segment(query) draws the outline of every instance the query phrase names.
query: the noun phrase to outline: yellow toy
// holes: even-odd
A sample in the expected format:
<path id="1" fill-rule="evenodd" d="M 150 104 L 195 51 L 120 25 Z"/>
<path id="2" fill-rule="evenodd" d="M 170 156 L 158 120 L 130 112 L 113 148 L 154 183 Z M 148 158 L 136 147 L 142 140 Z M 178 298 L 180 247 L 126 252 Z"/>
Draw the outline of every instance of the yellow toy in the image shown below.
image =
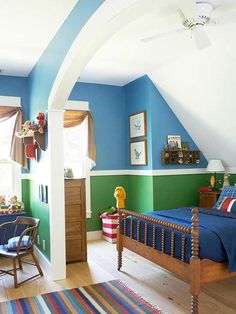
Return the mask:
<path id="1" fill-rule="evenodd" d="M 116 187 L 114 194 L 114 196 L 116 199 L 117 200 L 116 207 L 120 209 L 124 209 L 125 208 L 125 204 L 126 194 L 125 189 L 123 187 L 119 186 L 120 187 Z"/>

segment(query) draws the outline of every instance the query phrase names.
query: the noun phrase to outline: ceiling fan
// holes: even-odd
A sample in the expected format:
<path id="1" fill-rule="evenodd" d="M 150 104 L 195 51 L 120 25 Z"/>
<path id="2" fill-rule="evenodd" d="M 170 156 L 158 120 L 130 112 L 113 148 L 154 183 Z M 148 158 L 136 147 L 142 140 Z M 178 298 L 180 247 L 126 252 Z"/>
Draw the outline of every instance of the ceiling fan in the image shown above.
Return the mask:
<path id="1" fill-rule="evenodd" d="M 223 4 L 230 2 L 226 0 L 196 0 L 196 2 L 193 0 L 179 0 L 179 7 L 178 12 L 181 18 L 184 27 L 148 37 L 141 39 L 141 41 L 146 43 L 155 39 L 162 38 L 174 33 L 181 33 L 187 31 L 191 31 L 197 47 L 199 49 L 203 49 L 211 45 L 211 43 L 205 31 L 205 26 L 215 26 L 225 24 L 236 23 L 236 11 L 232 11 L 227 14 L 221 16 L 216 18 L 212 18 L 211 15 L 214 9 L 219 6 Z"/>

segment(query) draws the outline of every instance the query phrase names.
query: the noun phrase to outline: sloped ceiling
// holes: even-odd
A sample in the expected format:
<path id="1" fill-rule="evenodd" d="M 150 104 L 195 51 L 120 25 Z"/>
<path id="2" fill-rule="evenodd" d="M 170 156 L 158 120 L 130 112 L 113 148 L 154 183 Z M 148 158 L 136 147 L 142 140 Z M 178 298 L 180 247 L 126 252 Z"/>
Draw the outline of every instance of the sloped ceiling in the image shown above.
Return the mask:
<path id="1" fill-rule="evenodd" d="M 227 167 L 233 168 L 232 171 L 236 171 L 236 125 L 235 121 L 236 113 L 236 55 L 231 43 L 229 34 L 228 43 L 221 45 L 215 45 L 207 50 L 192 54 L 186 55 L 177 61 L 164 66 L 149 74 L 149 76 L 184 126 L 191 135 L 195 142 L 202 151 L 208 160 L 216 158 L 221 159 Z"/>

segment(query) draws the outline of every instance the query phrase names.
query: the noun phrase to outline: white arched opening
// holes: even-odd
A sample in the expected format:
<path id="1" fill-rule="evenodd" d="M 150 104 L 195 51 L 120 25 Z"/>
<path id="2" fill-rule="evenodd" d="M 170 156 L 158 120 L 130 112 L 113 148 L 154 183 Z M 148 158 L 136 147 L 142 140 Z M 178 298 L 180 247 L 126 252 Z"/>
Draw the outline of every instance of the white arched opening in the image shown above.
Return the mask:
<path id="1" fill-rule="evenodd" d="M 110 1 L 108 0 L 97 10 L 80 32 L 69 50 L 60 68 L 57 76 L 54 82 L 48 101 L 49 154 L 50 200 L 50 230 L 51 252 L 51 263 L 52 277 L 55 281 L 66 277 L 65 248 L 65 220 L 64 197 L 64 173 L 63 169 L 64 165 L 63 155 L 63 110 L 72 89 L 77 81 L 80 74 L 94 55 L 104 43 L 122 28 L 131 22 L 156 9 L 160 8 L 160 1 L 146 0 L 128 0 Z M 162 2 L 166 4 L 167 0 Z"/>

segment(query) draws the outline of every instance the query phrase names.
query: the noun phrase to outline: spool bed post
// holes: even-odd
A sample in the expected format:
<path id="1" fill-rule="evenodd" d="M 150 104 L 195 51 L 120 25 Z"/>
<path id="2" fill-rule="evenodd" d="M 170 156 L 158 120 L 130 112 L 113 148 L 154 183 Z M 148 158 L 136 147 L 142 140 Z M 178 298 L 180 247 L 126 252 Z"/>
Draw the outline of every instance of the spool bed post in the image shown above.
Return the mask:
<path id="1" fill-rule="evenodd" d="M 122 187 L 116 187 L 114 194 L 114 196 L 116 199 L 116 206 L 118 210 L 118 218 L 117 237 L 117 246 L 118 258 L 118 262 L 117 269 L 120 270 L 122 266 L 122 259 L 123 245 L 121 237 L 121 231 L 122 215 L 121 210 L 124 209 L 125 209 L 125 205 L 126 193 L 124 188 Z"/>
<path id="2" fill-rule="evenodd" d="M 190 270 L 190 281 L 191 287 L 190 285 L 191 297 L 191 314 L 197 314 L 199 313 L 198 308 L 198 297 L 200 293 L 200 281 L 201 269 L 200 260 L 198 256 L 199 250 L 199 239 L 198 218 L 198 209 L 193 207 L 192 211 L 193 215 L 192 216 L 191 237 L 191 249 Z"/>

